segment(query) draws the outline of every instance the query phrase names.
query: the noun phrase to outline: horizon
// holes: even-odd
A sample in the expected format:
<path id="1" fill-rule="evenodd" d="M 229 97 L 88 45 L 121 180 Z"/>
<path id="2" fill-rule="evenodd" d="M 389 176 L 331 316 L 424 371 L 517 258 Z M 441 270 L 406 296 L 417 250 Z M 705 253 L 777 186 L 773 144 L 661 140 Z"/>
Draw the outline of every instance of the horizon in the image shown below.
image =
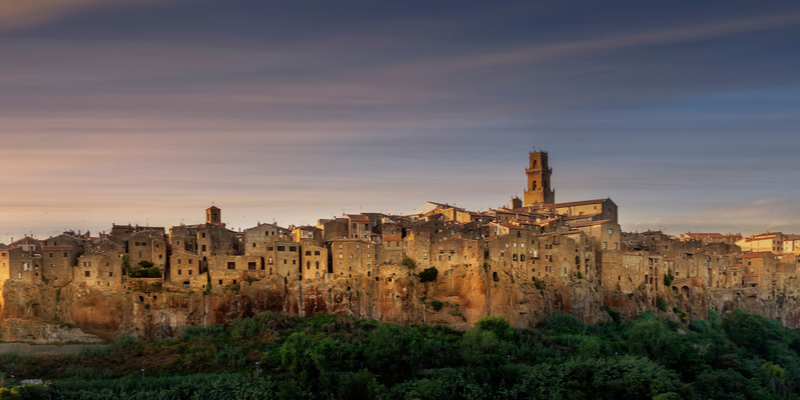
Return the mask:
<path id="1" fill-rule="evenodd" d="M 221 208 L 228 227 L 240 229 L 275 220 L 280 226 L 312 224 L 342 213 L 377 212 L 406 215 L 428 200 L 480 211 L 503 206 L 523 191 L 528 151 L 535 147 L 549 152 L 557 203 L 610 197 L 619 207 L 619 222 L 625 231 L 661 230 L 672 235 L 690 232 L 740 233 L 745 236 L 766 232 L 800 233 L 800 187 L 796 172 L 800 143 L 800 76 L 800 5 L 786 0 L 771 3 L 617 2 L 460 2 L 456 8 L 446 3 L 341 1 L 255 2 L 251 1 L 119 0 L 12 0 L 0 12 L 0 168 L 4 173 L 0 199 L 0 244 L 27 235 L 45 238 L 70 230 L 108 231 L 113 223 L 166 227 L 204 221 L 202 211 L 213 204 Z"/>

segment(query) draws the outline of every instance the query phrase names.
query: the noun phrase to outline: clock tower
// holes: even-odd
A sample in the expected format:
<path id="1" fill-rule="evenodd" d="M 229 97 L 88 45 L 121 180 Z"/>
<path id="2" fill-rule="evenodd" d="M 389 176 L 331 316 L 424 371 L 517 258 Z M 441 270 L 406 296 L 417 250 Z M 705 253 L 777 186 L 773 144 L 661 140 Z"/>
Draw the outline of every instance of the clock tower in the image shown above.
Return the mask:
<path id="1" fill-rule="evenodd" d="M 533 206 L 543 204 L 555 204 L 555 191 L 551 189 L 550 185 L 552 170 L 548 164 L 548 152 L 540 151 L 529 153 L 529 166 L 526 170 L 527 180 L 527 188 L 524 193 L 524 207 Z"/>

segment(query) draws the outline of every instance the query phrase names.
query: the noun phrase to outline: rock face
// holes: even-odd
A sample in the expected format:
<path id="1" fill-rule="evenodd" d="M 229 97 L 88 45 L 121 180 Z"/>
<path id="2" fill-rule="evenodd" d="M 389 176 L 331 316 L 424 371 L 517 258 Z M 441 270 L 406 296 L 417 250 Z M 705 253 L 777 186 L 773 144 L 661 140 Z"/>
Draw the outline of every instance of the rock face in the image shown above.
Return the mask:
<path id="1" fill-rule="evenodd" d="M 382 279 L 332 279 L 309 284 L 276 277 L 241 284 L 235 288 L 215 286 L 207 293 L 168 287 L 148 292 L 103 290 L 72 283 L 58 290 L 43 284 L 4 283 L 0 300 L 0 340 L 45 343 L 74 341 L 91 343 L 103 339 L 112 339 L 120 333 L 151 339 L 173 337 L 188 325 L 224 324 L 235 318 L 248 317 L 264 311 L 283 312 L 291 315 L 306 316 L 323 313 L 372 319 L 401 324 L 442 324 L 458 329 L 466 329 L 483 315 L 502 315 L 517 327 L 528 328 L 542 322 L 553 312 L 567 313 L 589 323 L 607 322 L 611 319 L 604 306 L 619 312 L 624 319 L 632 319 L 649 310 L 677 319 L 706 318 L 709 308 L 723 315 L 736 308 L 778 319 L 788 327 L 800 327 L 800 284 L 791 282 L 780 292 L 764 291 L 754 288 L 732 289 L 693 288 L 690 293 L 659 292 L 658 296 L 664 299 L 667 311 L 660 311 L 654 301 L 643 294 L 605 293 L 597 283 L 579 279 L 559 286 L 515 281 L 501 271 L 501 280 L 484 268 L 458 268 L 440 272 L 435 282 L 421 283 L 419 277 L 401 266 L 392 270 L 381 271 Z M 84 332 L 47 321 L 61 321 L 79 326 Z"/>
<path id="2" fill-rule="evenodd" d="M 5 342 L 25 342 L 37 344 L 58 343 L 76 342 L 85 343 L 99 343 L 103 340 L 94 335 L 88 334 L 78 328 L 34 319 L 26 319 L 13 318 L 6 319 L 0 327 L 0 341 Z"/>

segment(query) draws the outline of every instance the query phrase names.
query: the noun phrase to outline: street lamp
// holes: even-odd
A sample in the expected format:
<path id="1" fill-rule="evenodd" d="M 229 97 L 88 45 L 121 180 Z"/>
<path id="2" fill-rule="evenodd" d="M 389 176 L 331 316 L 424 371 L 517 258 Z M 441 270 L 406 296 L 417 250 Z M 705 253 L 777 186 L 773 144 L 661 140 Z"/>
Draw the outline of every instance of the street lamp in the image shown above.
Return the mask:
<path id="1" fill-rule="evenodd" d="M 144 374 L 145 370 L 143 367 L 141 370 L 142 378 L 144 378 Z"/>

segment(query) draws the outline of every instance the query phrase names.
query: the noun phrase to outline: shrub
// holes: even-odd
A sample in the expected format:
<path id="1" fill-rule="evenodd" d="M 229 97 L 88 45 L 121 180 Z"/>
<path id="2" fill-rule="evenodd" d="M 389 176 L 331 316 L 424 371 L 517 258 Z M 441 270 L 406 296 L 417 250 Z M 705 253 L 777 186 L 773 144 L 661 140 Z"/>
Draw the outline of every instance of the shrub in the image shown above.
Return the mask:
<path id="1" fill-rule="evenodd" d="M 668 287 L 670 286 L 674 279 L 674 276 L 665 274 L 664 277 L 664 285 Z"/>
<path id="2" fill-rule="evenodd" d="M 621 323 L 621 314 L 607 306 L 603 306 L 602 309 L 607 312 L 614 322 L 614 323 L 619 324 Z"/>
<path id="3" fill-rule="evenodd" d="M 660 311 L 665 312 L 668 310 L 668 306 L 665 298 L 660 296 L 659 296 L 657 300 L 657 306 Z"/>
<path id="4" fill-rule="evenodd" d="M 401 263 L 409 269 L 412 270 L 416 268 L 416 266 L 417 266 L 415 261 L 409 257 L 404 257 L 404 258 Z"/>
<path id="5" fill-rule="evenodd" d="M 476 329 L 484 331 L 491 331 L 499 338 L 503 340 L 507 340 L 511 338 L 512 333 L 510 323 L 502 316 L 483 316 L 476 321 L 475 326 Z"/>
<path id="6" fill-rule="evenodd" d="M 422 273 L 419 274 L 420 280 L 422 283 L 435 281 L 438 276 L 438 270 L 434 267 L 433 267 L 425 269 Z"/>
<path id="7" fill-rule="evenodd" d="M 438 312 L 444 307 L 444 303 L 440 301 L 436 300 L 434 300 L 429 303 L 430 305 L 434 310 L 434 311 Z"/>
<path id="8" fill-rule="evenodd" d="M 160 269 L 156 266 L 151 266 L 153 267 L 141 268 L 137 269 L 133 272 L 131 276 L 135 278 L 161 278 L 161 273 Z"/>

